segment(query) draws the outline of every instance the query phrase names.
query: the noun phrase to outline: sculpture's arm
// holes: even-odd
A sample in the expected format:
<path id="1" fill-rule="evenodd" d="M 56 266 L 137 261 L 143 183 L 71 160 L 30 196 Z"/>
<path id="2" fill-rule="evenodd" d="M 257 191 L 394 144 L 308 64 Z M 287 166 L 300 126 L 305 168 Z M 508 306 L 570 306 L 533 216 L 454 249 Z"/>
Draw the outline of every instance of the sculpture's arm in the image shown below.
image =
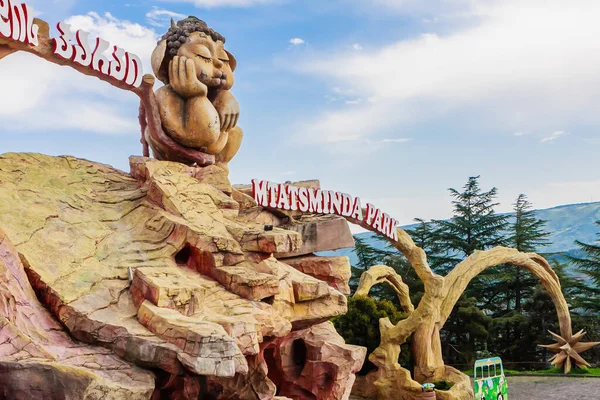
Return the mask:
<path id="1" fill-rule="evenodd" d="M 212 103 L 216 109 L 220 118 L 221 124 L 221 131 L 229 131 L 237 125 L 240 113 L 239 105 L 236 99 L 230 91 L 222 89 L 217 91 L 211 98 Z"/>
<path id="2" fill-rule="evenodd" d="M 198 80 L 195 67 L 193 61 L 184 57 L 174 57 L 169 66 L 169 85 L 157 90 L 157 99 L 159 104 L 162 123 L 165 130 L 171 136 L 185 145 L 191 147 L 207 147 L 218 140 L 220 132 L 220 120 L 215 108 L 207 98 L 208 87 Z M 186 143 L 186 138 L 194 138 L 194 143 Z"/>
<path id="3" fill-rule="evenodd" d="M 198 97 L 206 97 L 208 93 L 208 89 L 206 85 L 199 81 L 193 60 L 183 57 L 176 56 L 169 62 L 169 84 L 172 89 L 184 99 L 192 99 Z"/>

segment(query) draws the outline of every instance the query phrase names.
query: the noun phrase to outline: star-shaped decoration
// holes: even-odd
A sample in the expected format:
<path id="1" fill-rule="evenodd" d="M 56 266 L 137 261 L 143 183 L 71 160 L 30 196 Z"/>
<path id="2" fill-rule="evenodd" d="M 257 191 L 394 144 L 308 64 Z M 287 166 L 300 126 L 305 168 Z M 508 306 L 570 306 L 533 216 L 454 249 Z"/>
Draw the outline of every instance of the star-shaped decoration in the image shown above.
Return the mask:
<path id="1" fill-rule="evenodd" d="M 558 342 L 550 345 L 539 345 L 539 347 L 547 348 L 556 354 L 550 360 L 554 367 L 564 369 L 564 373 L 568 374 L 572 368 L 573 362 L 579 369 L 586 369 L 591 365 L 582 358 L 579 354 L 599 344 L 600 342 L 579 342 L 586 333 L 582 330 L 568 338 L 564 338 L 557 334 L 550 331 L 549 332 L 555 339 Z"/>

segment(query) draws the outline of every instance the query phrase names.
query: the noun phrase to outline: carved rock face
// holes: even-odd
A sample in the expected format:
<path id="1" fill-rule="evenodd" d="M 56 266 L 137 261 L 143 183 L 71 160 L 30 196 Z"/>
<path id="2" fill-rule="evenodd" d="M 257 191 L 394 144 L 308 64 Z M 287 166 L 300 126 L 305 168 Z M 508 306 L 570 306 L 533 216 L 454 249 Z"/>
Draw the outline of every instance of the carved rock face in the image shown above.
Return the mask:
<path id="1" fill-rule="evenodd" d="M 307 399 L 340 399 L 351 387 L 355 371 L 361 367 L 365 349 L 345 344 L 326 320 L 346 312 L 346 298 L 325 277 L 327 270 L 316 273 L 303 263 L 305 273 L 272 254 L 296 252 L 302 245 L 302 233 L 279 227 L 267 232 L 243 207 L 260 208 L 250 202 L 240 203 L 224 193 L 232 190 L 225 174 L 196 174 L 199 170 L 176 163 L 132 157 L 130 174 L 73 157 L 52 157 L 35 154 L 7 154 L 0 156 L 0 228 L 7 236 L 0 235 L 0 344 L 7 340 L 18 346 L 0 346 L 0 390 L 26 390 L 25 399 L 37 388 L 26 376 L 53 377 L 51 368 L 26 375 L 19 373 L 26 367 L 39 367 L 29 357 L 53 359 L 58 371 L 66 365 L 74 367 L 62 381 L 90 386 L 76 371 L 84 371 L 100 389 L 115 387 L 121 391 L 105 398 L 149 399 L 154 389 L 153 375 L 143 368 L 157 371 L 156 391 L 166 397 L 171 391 L 190 394 L 187 398 L 197 398 L 200 388 L 199 374 L 209 377 L 219 398 L 240 399 L 272 398 L 274 394 Z M 277 369 L 295 367 L 293 355 L 306 350 L 306 365 L 285 376 L 277 376 Z M 68 334 L 86 344 L 74 349 Z M 56 386 L 51 382 L 44 392 L 50 399 Z M 49 312 L 34 298 L 33 287 Z M 320 376 L 328 385 L 313 385 Z M 13 297 L 21 304 L 15 309 Z M 8 240 L 15 244 L 7 251 Z M 227 397 L 230 390 L 237 397 Z"/>

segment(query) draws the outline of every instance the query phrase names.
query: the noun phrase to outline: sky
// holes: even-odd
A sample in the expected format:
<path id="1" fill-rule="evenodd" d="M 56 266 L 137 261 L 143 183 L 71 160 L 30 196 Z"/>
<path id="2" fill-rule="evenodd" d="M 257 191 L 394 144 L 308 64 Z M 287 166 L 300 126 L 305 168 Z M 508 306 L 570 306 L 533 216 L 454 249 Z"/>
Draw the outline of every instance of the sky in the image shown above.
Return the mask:
<path id="1" fill-rule="evenodd" d="M 314 0 L 28 0 L 38 17 L 53 25 L 63 20 L 142 57 L 146 73 L 151 73 L 149 59 L 159 37 L 167 31 L 170 18 L 198 17 L 227 38 L 226 47 L 237 58 L 236 83 L 232 90 L 241 105 L 240 125 L 244 130 L 244 144 L 231 165 L 231 183 L 248 183 L 254 178 L 280 182 L 319 179 L 323 189 L 345 192 L 374 204 L 406 225 L 416 217 L 425 219 L 450 217 L 452 209 L 448 188 L 461 188 L 470 176 L 480 175 L 482 189 L 498 187 L 499 212 L 509 211 L 520 192 L 527 194 L 536 208 L 600 200 L 600 23 L 600 2 L 594 0 Z M 0 152 L 36 152 L 54 155 L 70 155 L 104 163 L 128 172 L 128 156 L 141 154 L 137 96 L 65 67 L 57 66 L 28 54 L 14 54 L 0 61 Z"/>

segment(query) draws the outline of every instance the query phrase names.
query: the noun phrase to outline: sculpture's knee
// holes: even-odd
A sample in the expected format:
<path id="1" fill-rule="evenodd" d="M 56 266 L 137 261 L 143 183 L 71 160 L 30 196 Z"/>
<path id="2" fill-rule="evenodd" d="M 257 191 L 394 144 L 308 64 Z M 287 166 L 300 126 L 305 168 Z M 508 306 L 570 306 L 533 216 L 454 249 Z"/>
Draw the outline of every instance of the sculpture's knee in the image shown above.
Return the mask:
<path id="1" fill-rule="evenodd" d="M 237 153 L 241 145 L 243 138 L 243 130 L 239 127 L 235 127 L 228 132 L 228 139 L 226 145 L 220 153 L 216 155 L 216 159 L 217 163 L 222 163 L 226 164 L 230 162 Z"/>

